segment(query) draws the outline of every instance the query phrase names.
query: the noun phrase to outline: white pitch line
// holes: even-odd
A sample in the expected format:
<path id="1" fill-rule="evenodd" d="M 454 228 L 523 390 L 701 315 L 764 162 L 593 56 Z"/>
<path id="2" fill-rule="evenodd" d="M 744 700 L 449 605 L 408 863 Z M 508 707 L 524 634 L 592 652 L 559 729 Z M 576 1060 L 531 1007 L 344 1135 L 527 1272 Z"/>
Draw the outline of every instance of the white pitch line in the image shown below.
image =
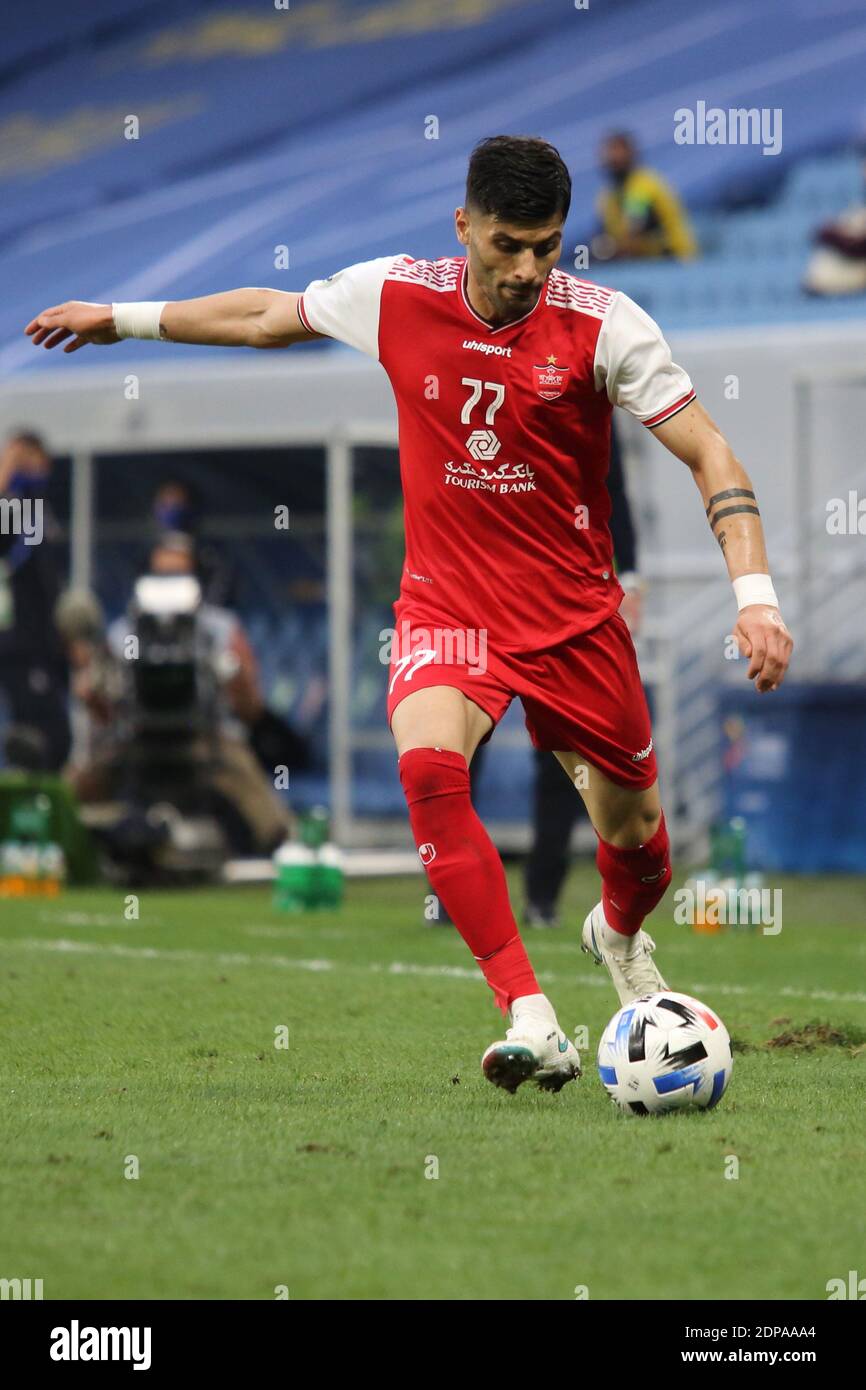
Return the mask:
<path id="1" fill-rule="evenodd" d="M 297 937 L 307 937 L 310 931 L 309 926 L 295 926 L 249 925 L 240 928 L 244 935 L 287 941 Z M 340 928 L 326 928 L 316 925 L 315 934 L 318 939 L 334 941 L 343 941 L 357 935 Z"/>
<path id="2" fill-rule="evenodd" d="M 326 960 L 304 960 L 278 956 L 254 955 L 237 952 L 204 952 L 188 949 L 167 949 L 152 947 L 91 943 L 67 939 L 46 940 L 30 939 L 8 939 L 5 944 L 14 948 L 67 954 L 99 955 L 134 960 L 147 960 L 195 962 L 225 965 L 254 965 L 258 962 L 269 965 L 287 967 L 310 971 L 326 971 L 334 968 L 334 963 Z"/>
<path id="3" fill-rule="evenodd" d="M 314 973 L 343 972 L 460 979 L 482 984 L 484 978 L 477 969 L 456 965 L 426 965 L 399 961 L 358 964 L 322 959 L 304 959 L 283 956 L 234 952 L 206 952 L 187 949 L 174 949 L 85 942 L 66 939 L 47 940 L 8 938 L 5 945 L 24 950 L 103 956 L 135 960 L 186 961 L 215 965 L 259 966 L 263 965 Z M 803 999 L 825 1002 L 866 1004 L 866 993 L 799 989 L 789 986 L 759 988 L 715 982 L 692 982 L 688 990 L 698 997 L 718 995 L 745 996 L 770 993 L 779 997 Z M 568 975 L 544 971 L 538 973 L 539 980 L 560 984 L 568 983 L 607 988 L 610 984 L 605 973 L 587 973 L 584 978 L 570 971 Z"/>
<path id="4" fill-rule="evenodd" d="M 122 912 L 108 913 L 94 913 L 83 911 L 46 911 L 39 914 L 39 921 L 49 926 L 60 927 L 83 927 L 128 929 L 134 927 L 160 927 L 163 923 L 163 919 L 148 916 L 145 922 L 135 919 L 124 919 Z"/>

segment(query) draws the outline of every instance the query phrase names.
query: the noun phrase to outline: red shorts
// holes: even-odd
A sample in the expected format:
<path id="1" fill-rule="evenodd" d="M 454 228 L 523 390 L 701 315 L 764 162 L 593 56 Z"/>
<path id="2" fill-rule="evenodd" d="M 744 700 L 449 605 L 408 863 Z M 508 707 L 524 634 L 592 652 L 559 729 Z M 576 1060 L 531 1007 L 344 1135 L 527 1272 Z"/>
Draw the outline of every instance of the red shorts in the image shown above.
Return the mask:
<path id="1" fill-rule="evenodd" d="M 596 628 L 543 652 L 517 655 L 499 652 L 475 635 L 427 621 L 417 610 L 399 613 L 389 672 L 387 710 L 389 726 L 398 703 L 416 690 L 441 685 L 456 687 L 498 723 L 515 697 L 521 700 L 531 741 L 537 749 L 576 752 L 615 783 L 635 789 L 649 787 L 658 777 L 649 714 L 632 641 L 626 623 L 617 612 Z"/>

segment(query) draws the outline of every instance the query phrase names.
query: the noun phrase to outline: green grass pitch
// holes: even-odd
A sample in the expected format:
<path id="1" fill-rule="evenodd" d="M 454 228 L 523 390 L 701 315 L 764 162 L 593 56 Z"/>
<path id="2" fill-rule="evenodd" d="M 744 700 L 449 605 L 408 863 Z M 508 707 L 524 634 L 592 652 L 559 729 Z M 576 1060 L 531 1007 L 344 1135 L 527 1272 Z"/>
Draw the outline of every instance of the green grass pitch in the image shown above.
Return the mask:
<path id="1" fill-rule="evenodd" d="M 737 929 L 705 938 L 673 923 L 670 895 L 651 921 L 661 967 L 673 987 L 697 994 L 722 1014 L 736 1046 L 733 1082 L 716 1112 L 643 1119 L 618 1115 L 602 1090 L 593 1061 L 600 1031 L 618 1004 L 605 973 L 578 952 L 578 927 L 596 895 L 594 872 L 582 867 L 569 880 L 565 929 L 526 933 L 530 954 L 565 1028 L 588 1027 L 583 1079 L 554 1097 L 526 1085 L 513 1098 L 483 1080 L 479 1056 L 504 1025 L 455 930 L 423 924 L 424 879 L 350 882 L 343 911 L 294 918 L 276 913 L 265 888 L 141 894 L 139 920 L 125 921 L 120 891 L 70 891 L 61 899 L 0 902 L 0 1277 L 42 1278 L 45 1298 L 273 1299 L 284 1289 L 291 1299 L 574 1299 L 584 1287 L 590 1299 L 825 1299 L 827 1280 L 866 1270 L 862 1177 L 866 1160 L 866 909 L 862 880 L 783 880 L 784 926 L 777 937 Z"/>

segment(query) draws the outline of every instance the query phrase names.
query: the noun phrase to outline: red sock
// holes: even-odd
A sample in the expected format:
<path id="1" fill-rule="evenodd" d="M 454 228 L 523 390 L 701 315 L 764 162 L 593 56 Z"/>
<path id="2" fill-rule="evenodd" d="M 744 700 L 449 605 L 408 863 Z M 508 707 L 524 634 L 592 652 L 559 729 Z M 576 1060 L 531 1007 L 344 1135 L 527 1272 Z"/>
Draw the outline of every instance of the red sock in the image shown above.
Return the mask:
<path id="1" fill-rule="evenodd" d="M 602 880 L 602 902 L 605 918 L 613 929 L 627 936 L 633 936 L 638 932 L 644 919 L 660 901 L 669 886 L 672 875 L 669 853 L 670 845 L 663 812 L 658 828 L 646 843 L 637 848 L 625 849 L 614 847 L 599 838 L 596 861 Z"/>
<path id="2" fill-rule="evenodd" d="M 401 755 L 398 766 L 416 845 L 431 884 L 481 968 L 503 1013 L 515 998 L 542 992 L 526 955 L 510 905 L 505 874 L 500 857 L 471 804 L 468 766 L 462 754 L 445 749 L 414 748 Z"/>

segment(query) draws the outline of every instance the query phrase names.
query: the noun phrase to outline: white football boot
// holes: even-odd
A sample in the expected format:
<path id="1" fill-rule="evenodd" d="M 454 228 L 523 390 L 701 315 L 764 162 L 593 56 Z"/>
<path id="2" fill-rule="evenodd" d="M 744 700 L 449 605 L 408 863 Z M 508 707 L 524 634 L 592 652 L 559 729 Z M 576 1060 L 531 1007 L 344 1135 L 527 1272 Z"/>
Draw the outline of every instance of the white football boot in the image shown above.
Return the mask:
<path id="1" fill-rule="evenodd" d="M 514 1001 L 511 1010 L 511 1026 L 506 1030 L 506 1040 L 490 1044 L 482 1058 L 482 1069 L 488 1080 L 513 1094 L 524 1081 L 531 1080 L 541 1089 L 558 1092 L 566 1083 L 581 1076 L 580 1059 L 577 1049 L 561 1030 L 552 1007 L 546 997 L 540 994 L 523 997 Z"/>
<path id="2" fill-rule="evenodd" d="M 605 964 L 623 1006 L 644 995 L 667 990 L 667 986 L 651 957 L 656 947 L 653 939 L 642 929 L 631 939 L 616 931 L 606 922 L 601 901 L 589 913 L 583 926 L 581 950 L 593 956 L 596 964 Z"/>

